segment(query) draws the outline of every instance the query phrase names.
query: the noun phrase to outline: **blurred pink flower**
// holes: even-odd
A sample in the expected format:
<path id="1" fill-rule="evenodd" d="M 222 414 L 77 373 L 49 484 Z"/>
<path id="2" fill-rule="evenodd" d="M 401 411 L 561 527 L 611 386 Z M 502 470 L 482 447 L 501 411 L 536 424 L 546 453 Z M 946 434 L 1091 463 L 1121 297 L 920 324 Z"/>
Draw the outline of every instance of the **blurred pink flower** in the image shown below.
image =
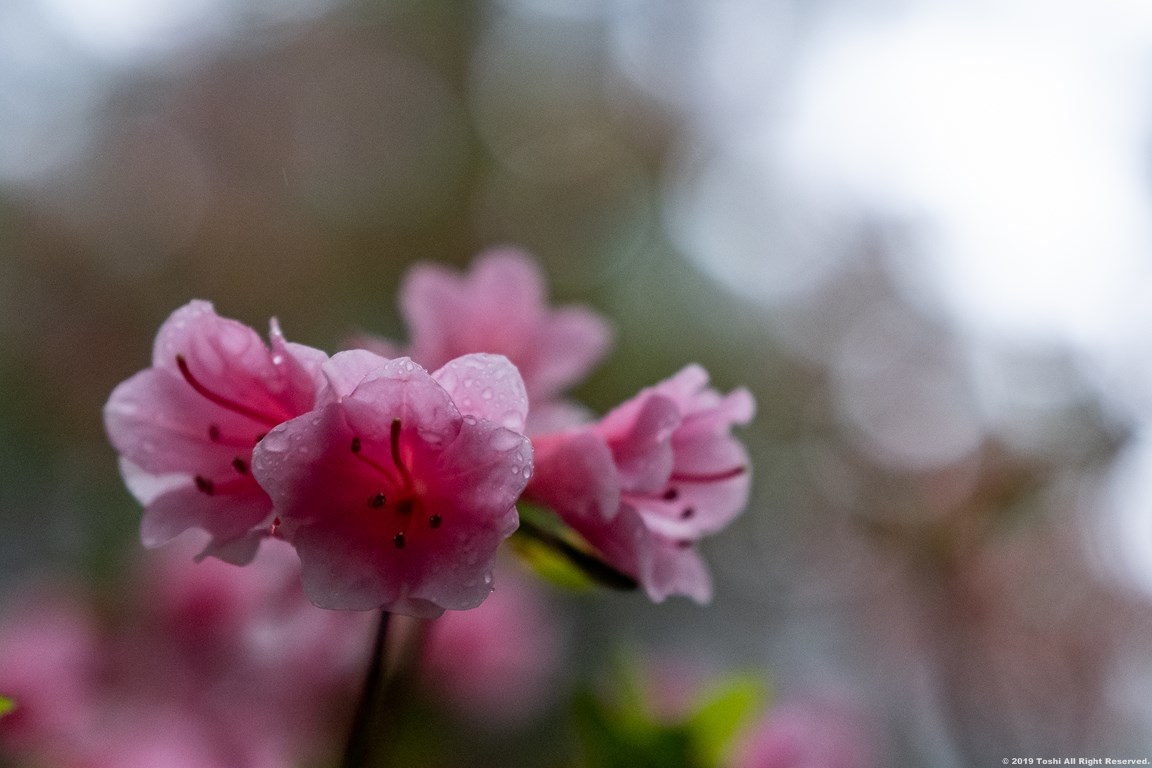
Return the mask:
<path id="1" fill-rule="evenodd" d="M 681 593 L 703 603 L 711 598 L 711 576 L 693 546 L 699 538 L 722 529 L 744 508 L 750 489 L 750 466 L 745 449 L 730 433 L 732 425 L 749 423 L 756 404 L 745 388 L 723 396 L 707 386 L 708 375 L 701 367 L 691 364 L 669 379 L 639 393 L 594 424 L 534 438 L 536 473 L 527 490 L 527 496 L 554 509 L 614 566 L 638 579 L 654 602 Z"/>
<path id="2" fill-rule="evenodd" d="M 574 305 L 551 310 L 546 303 L 545 279 L 532 257 L 519 250 L 508 248 L 491 250 L 477 256 L 469 272 L 462 275 L 435 264 L 418 264 L 409 271 L 400 288 L 400 304 L 412 341 L 407 351 L 386 340 L 361 339 L 360 344 L 389 358 L 404 353 L 431 371 L 458 356 L 478 352 L 503 354 L 520 370 L 533 408 L 533 422 L 550 410 L 550 401 L 584 377 L 609 348 L 612 334 L 608 324 L 592 310 Z"/>
<path id="3" fill-rule="evenodd" d="M 830 704 L 796 701 L 777 706 L 749 731 L 734 750 L 729 768 L 873 768 L 876 764 L 875 747 L 869 734 L 856 717 L 841 707 Z"/>
<path id="4" fill-rule="evenodd" d="M 0 743 L 9 749 L 26 749 L 47 746 L 64 741 L 88 727 L 93 716 L 93 697 L 97 676 L 98 655 L 96 649 L 98 633 L 94 619 L 77 600 L 57 594 L 37 593 L 28 594 L 7 609 L 0 623 L 0 693 L 14 700 L 15 708 L 0 720 Z"/>
<path id="5" fill-rule="evenodd" d="M 219 317 L 209 302 L 194 301 L 175 311 L 160 328 L 153 348 L 153 365 L 115 388 L 103 410 L 108 437 L 121 455 L 121 469 L 130 490 L 146 507 L 140 532 L 145 546 L 157 547 L 194 526 L 208 531 L 213 538 L 204 552 L 236 563 L 250 560 L 271 519 L 272 504 L 250 473 L 252 449 L 272 427 L 313 408 L 320 364 L 328 357 L 318 350 L 286 342 L 274 319 L 271 324 L 270 350 L 253 330 L 236 321 Z"/>
<path id="6" fill-rule="evenodd" d="M 406 357 L 387 361 L 363 349 L 338 353 L 321 367 L 327 380 L 314 410 L 271 431 L 254 452 L 253 471 L 274 500 L 282 535 L 298 548 L 305 590 L 316 605 L 328 608 L 385 610 L 426 617 L 479 605 L 492 590 L 492 568 L 498 545 L 517 528 L 516 500 L 532 472 L 532 448 L 522 432 L 528 404 L 519 374 L 505 357 L 473 354 L 450 361 L 432 375 Z"/>
<path id="7" fill-rule="evenodd" d="M 0 722 L 0 745 L 5 755 L 56 768 L 124 768 L 166 766 L 205 768 L 281 768 L 324 753 L 360 670 L 373 628 L 368 614 L 324 611 L 310 604 L 300 588 L 296 559 L 288 543 L 268 541 L 251 564 L 242 568 L 217 560 L 194 563 L 187 541 L 150 554 L 124 593 L 128 600 L 97 624 L 78 601 L 54 601 L 29 609 L 18 605 L 6 613 L 0 634 L 0 689 L 18 696 L 20 708 Z"/>
<path id="8" fill-rule="evenodd" d="M 557 695 L 557 682 L 566 638 L 563 625 L 549 608 L 545 595 L 536 583 L 527 580 L 508 567 L 497 571 L 497 585 L 491 596 L 475 610 L 448 612 L 431 624 L 422 659 L 422 678 L 438 699 L 464 718 L 495 728 L 522 726 L 536 715 Z"/>

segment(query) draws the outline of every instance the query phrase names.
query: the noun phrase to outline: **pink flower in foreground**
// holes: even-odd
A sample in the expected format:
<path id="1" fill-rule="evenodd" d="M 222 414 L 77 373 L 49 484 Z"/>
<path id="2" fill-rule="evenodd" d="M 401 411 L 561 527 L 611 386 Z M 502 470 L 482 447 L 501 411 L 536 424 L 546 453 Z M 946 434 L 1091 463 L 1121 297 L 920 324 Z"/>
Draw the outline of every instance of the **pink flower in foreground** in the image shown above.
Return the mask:
<path id="1" fill-rule="evenodd" d="M 236 562 L 248 562 L 271 519 L 272 503 L 250 473 L 252 449 L 271 428 L 312 408 L 324 352 L 285 341 L 274 319 L 271 324 L 270 350 L 253 330 L 236 321 L 219 317 L 209 302 L 194 301 L 175 311 L 160 328 L 153 348 L 153 365 L 115 388 L 103 410 L 108 437 L 121 455 L 121 469 L 130 490 L 146 508 L 140 532 L 145 546 L 158 547 L 193 526 L 206 530 L 213 538 L 204 553 Z"/>
<path id="2" fill-rule="evenodd" d="M 599 315 L 585 307 L 571 306 L 551 310 L 546 303 L 545 281 L 538 266 L 527 254 L 515 249 L 491 250 L 477 257 L 468 273 L 462 275 L 436 264 L 420 264 L 410 269 L 401 286 L 399 302 L 412 340 L 406 354 L 431 371 L 458 356 L 481 352 L 505 355 L 519 369 L 535 414 L 537 409 L 580 380 L 610 347 L 611 329 Z M 390 343 L 367 341 L 367 348 L 390 357 L 397 353 Z"/>
<path id="3" fill-rule="evenodd" d="M 750 484 L 750 467 L 745 449 L 730 433 L 732 425 L 748 423 L 754 414 L 755 402 L 746 390 L 738 389 L 725 396 L 707 387 L 708 375 L 700 366 L 690 365 L 669 379 L 636 395 L 594 424 L 534 438 L 536 473 L 526 496 L 552 508 L 615 567 L 639 580 L 653 600 L 661 601 L 671 594 L 683 594 L 705 603 L 711 596 L 711 576 L 693 545 L 699 539 L 726 526 L 746 505 Z"/>
<path id="4" fill-rule="evenodd" d="M 510 568 L 499 571 L 499 585 L 485 602 L 475 610 L 448 613 L 431 623 L 421 662 L 422 678 L 438 700 L 469 720 L 497 728 L 521 726 L 539 713 L 557 694 L 557 678 L 562 659 L 565 636 L 563 628 L 536 583 L 525 579 Z"/>
<path id="5" fill-rule="evenodd" d="M 794 702 L 775 707 L 745 738 L 736 748 L 730 764 L 731 768 L 871 768 L 876 765 L 874 744 L 862 725 L 847 711 L 832 705 Z"/>
<path id="6" fill-rule="evenodd" d="M 469 355 L 450 361 L 432 375 L 406 357 L 388 361 L 362 349 L 337 354 L 321 368 L 328 383 L 319 396 L 316 410 L 273 429 L 254 451 L 254 474 L 275 501 L 280 533 L 298 549 L 305 589 L 312 602 L 325 608 L 364 609 L 377 608 L 431 618 L 446 609 L 467 609 L 479 605 L 492 589 L 492 568 L 497 546 L 518 527 L 515 502 L 532 472 L 532 448 L 522 432 L 528 404 L 521 377 L 507 359 L 494 355 Z"/>

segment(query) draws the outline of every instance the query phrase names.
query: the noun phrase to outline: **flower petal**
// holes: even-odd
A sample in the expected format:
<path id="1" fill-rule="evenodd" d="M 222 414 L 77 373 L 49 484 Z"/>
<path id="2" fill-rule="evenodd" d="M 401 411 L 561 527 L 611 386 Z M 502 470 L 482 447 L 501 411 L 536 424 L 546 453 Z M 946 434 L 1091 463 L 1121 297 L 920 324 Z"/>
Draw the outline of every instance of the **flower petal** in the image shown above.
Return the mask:
<path id="1" fill-rule="evenodd" d="M 521 375 L 516 368 L 505 356 L 476 353 L 455 358 L 431 375 L 449 394 L 462 414 L 484 419 L 516 432 L 523 432 L 528 412 L 528 398 Z"/>

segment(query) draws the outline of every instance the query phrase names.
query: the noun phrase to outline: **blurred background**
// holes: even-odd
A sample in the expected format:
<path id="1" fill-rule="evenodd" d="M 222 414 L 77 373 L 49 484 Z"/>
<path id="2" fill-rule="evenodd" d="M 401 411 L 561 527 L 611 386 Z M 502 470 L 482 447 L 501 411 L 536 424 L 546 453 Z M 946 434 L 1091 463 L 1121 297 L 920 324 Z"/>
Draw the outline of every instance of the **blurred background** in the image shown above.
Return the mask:
<path id="1" fill-rule="evenodd" d="M 718 673 L 762 674 L 777 698 L 816 696 L 847 702 L 867 725 L 882 765 L 982 766 L 1013 756 L 1148 757 L 1152 752 L 1152 317 L 1152 6 L 1142 0 L 716 0 L 166 0 L 8 0 L 0 6 L 0 555 L 5 593 L 47 578 L 111 584 L 137 553 L 138 506 L 122 486 L 100 413 L 113 386 L 148 364 L 154 332 L 173 309 L 196 297 L 261 330 L 277 315 L 290 339 L 333 351 L 352 332 L 404 336 L 394 299 L 401 274 L 418 259 L 463 266 L 483 247 L 511 243 L 532 251 L 547 271 L 554 301 L 590 303 L 615 325 L 616 347 L 576 395 L 601 412 L 693 360 L 707 366 L 720 390 L 747 384 L 759 402 L 758 418 L 742 434 L 753 456 L 755 489 L 749 509 L 732 528 L 702 544 L 716 577 L 715 603 L 651 605 L 639 595 L 554 596 L 572 627 L 567 678 L 595 675 L 620 648 Z"/>

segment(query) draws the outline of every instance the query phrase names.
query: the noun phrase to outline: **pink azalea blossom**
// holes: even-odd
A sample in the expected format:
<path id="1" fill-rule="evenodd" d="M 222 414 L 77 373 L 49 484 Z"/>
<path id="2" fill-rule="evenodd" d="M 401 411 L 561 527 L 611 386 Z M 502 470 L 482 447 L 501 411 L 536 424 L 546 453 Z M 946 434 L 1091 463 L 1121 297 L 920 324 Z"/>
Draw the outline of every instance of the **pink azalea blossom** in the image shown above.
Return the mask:
<path id="1" fill-rule="evenodd" d="M 835 705 L 812 702 L 790 702 L 775 707 L 759 724 L 754 726 L 733 752 L 729 768 L 873 768 L 876 764 L 875 747 L 869 733 L 851 712 Z"/>
<path id="2" fill-rule="evenodd" d="M 271 325 L 270 350 L 253 330 L 236 321 L 219 317 L 209 302 L 194 301 L 175 311 L 160 329 L 153 348 L 153 365 L 115 388 L 104 409 L 107 433 L 121 456 L 121 469 L 129 488 L 145 507 L 140 536 L 147 547 L 159 546 L 190 528 L 204 528 L 213 538 L 204 553 L 236 562 L 248 562 L 272 518 L 272 503 L 250 472 L 252 449 L 271 428 L 313 408 L 320 365 L 327 356 L 316 349 L 286 342 L 274 319 Z"/>
<path id="3" fill-rule="evenodd" d="M 461 717 L 491 728 L 508 728 L 525 725 L 557 696 L 557 683 L 566 639 L 563 624 L 550 608 L 545 595 L 535 582 L 529 581 L 510 568 L 499 569 L 499 584 L 488 599 L 475 610 L 447 613 L 431 624 L 421 660 L 422 679 L 435 698 Z"/>
<path id="4" fill-rule="evenodd" d="M 526 496 L 553 508 L 615 567 L 637 579 L 655 602 L 677 593 L 705 603 L 711 596 L 711 575 L 693 546 L 697 540 L 726 526 L 746 505 L 750 484 L 750 467 L 745 448 L 730 434 L 732 425 L 748 423 L 754 414 L 754 400 L 746 390 L 738 389 L 725 396 L 708 387 L 708 375 L 700 366 L 690 365 L 669 379 L 638 394 L 593 424 L 533 438 L 537 470 Z"/>
<path id="5" fill-rule="evenodd" d="M 0 744 L 9 750 L 41 749 L 64 741 L 89 726 L 94 713 L 93 699 L 97 676 L 97 630 L 95 620 L 80 602 L 68 596 L 36 592 L 8 607 L 0 624 L 0 693 L 14 700 L 15 708 L 0 720 Z"/>
<path id="6" fill-rule="evenodd" d="M 497 546 L 518 527 L 515 502 L 532 472 L 532 448 L 521 433 L 528 407 L 523 383 L 514 366 L 501 356 L 477 354 L 451 360 L 432 375 L 406 357 L 388 361 L 362 349 L 337 354 L 321 367 L 327 381 L 314 410 L 273 429 L 254 451 L 254 474 L 274 500 L 279 520 L 278 531 L 298 549 L 305 590 L 315 604 L 325 608 L 368 609 L 379 607 L 416 616 L 436 616 L 446 609 L 468 609 L 479 605 L 492 589 L 492 568 Z"/>
<path id="7" fill-rule="evenodd" d="M 574 305 L 551 310 L 546 303 L 545 281 L 537 264 L 525 253 L 515 249 L 490 250 L 478 256 L 469 272 L 462 275 L 435 264 L 419 264 L 409 271 L 400 288 L 400 306 L 410 332 L 411 346 L 405 353 L 430 371 L 461 355 L 483 352 L 505 355 L 519 369 L 533 407 L 533 420 L 548 413 L 552 399 L 584 377 L 611 345 L 611 329 L 600 316 L 587 308 Z M 383 340 L 361 340 L 368 349 L 390 358 L 400 353 L 398 346 Z"/>
<path id="8" fill-rule="evenodd" d="M 186 539 L 149 554 L 121 594 L 125 601 L 96 621 L 79 599 L 23 601 L 8 608 L 0 625 L 0 690 L 17 698 L 17 710 L 0 720 L 0 753 L 23 764 L 73 768 L 121 768 L 167 766 L 206 768 L 278 768 L 325 756 L 344 725 L 354 687 L 361 675 L 373 627 L 369 614 L 323 611 L 306 600 L 299 582 L 297 558 L 287 543 L 269 539 L 249 566 L 240 567 L 214 559 L 196 563 L 192 558 L 194 541 Z"/>

